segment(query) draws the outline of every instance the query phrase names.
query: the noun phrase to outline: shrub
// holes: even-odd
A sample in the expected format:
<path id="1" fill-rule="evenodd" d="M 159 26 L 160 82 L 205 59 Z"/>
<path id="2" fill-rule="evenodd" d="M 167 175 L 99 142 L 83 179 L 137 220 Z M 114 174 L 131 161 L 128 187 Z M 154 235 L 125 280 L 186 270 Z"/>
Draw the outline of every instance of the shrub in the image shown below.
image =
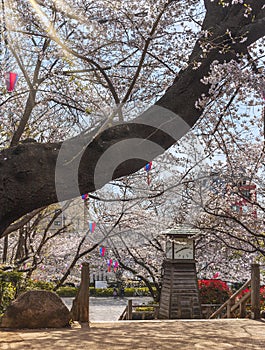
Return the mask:
<path id="1" fill-rule="evenodd" d="M 141 296 L 149 296 L 150 294 L 149 289 L 146 287 L 142 287 L 140 288 L 125 288 L 125 295 L 126 297 Z"/>
<path id="2" fill-rule="evenodd" d="M 55 292 L 61 297 L 75 297 L 77 293 L 78 289 L 77 287 L 73 287 L 65 286 L 66 287 L 61 287 Z"/>
<path id="3" fill-rule="evenodd" d="M 138 308 L 137 306 L 135 310 L 136 312 L 138 311 L 153 312 L 154 310 L 155 309 L 151 306 L 138 306 Z"/>
<path id="4" fill-rule="evenodd" d="M 105 289 L 90 287 L 90 296 L 95 297 L 112 297 L 113 295 L 113 288 L 105 288 Z M 124 296 L 127 297 L 132 297 L 137 295 L 142 296 L 148 296 L 149 292 L 148 288 L 125 288 L 124 292 Z M 68 287 L 64 286 L 66 287 L 61 287 L 55 292 L 61 297 L 75 297 L 78 290 L 78 288 L 74 287 Z"/>
<path id="5" fill-rule="evenodd" d="M 5 311 L 6 307 L 10 304 L 12 300 L 14 300 L 20 291 L 23 278 L 23 274 L 19 272 L 15 271 L 4 271 L 0 270 L 0 314 L 1 314 Z"/>
<path id="6" fill-rule="evenodd" d="M 113 296 L 113 288 L 103 288 L 105 289 L 90 287 L 90 296 L 101 297 L 108 297 Z"/>
<path id="7" fill-rule="evenodd" d="M 4 271 L 0 270 L 0 282 L 11 282 L 14 286 L 19 287 L 23 279 L 23 275 L 21 272 L 13 271 Z"/>
<path id="8" fill-rule="evenodd" d="M 108 297 L 113 296 L 113 288 L 108 288 L 104 289 L 91 287 L 89 288 L 90 296 L 97 297 Z M 77 287 L 68 287 L 64 286 L 66 287 L 61 287 L 55 292 L 61 297 L 75 297 L 77 293 L 78 289 Z"/>
<path id="9" fill-rule="evenodd" d="M 198 283 L 201 301 L 202 304 L 221 304 L 225 302 L 230 296 L 231 292 L 226 282 L 219 280 L 215 279 L 212 279 L 208 280 L 199 280 Z"/>
<path id="10" fill-rule="evenodd" d="M 113 296 L 113 288 L 108 288 L 102 289 L 98 288 L 90 287 L 90 296 L 101 297 L 109 297 Z M 149 294 L 149 292 L 148 288 L 125 288 L 124 291 L 124 296 L 126 297 L 130 297 L 135 296 L 137 292 L 138 293 L 137 295 L 146 296 L 150 295 Z"/>
<path id="11" fill-rule="evenodd" d="M 131 297 L 135 295 L 135 292 L 137 288 L 125 288 L 124 291 L 126 297 Z"/>
<path id="12" fill-rule="evenodd" d="M 53 290 L 54 286 L 54 283 L 40 280 L 36 280 L 28 279 L 26 282 L 25 286 L 25 290 L 46 290 L 50 291 Z"/>

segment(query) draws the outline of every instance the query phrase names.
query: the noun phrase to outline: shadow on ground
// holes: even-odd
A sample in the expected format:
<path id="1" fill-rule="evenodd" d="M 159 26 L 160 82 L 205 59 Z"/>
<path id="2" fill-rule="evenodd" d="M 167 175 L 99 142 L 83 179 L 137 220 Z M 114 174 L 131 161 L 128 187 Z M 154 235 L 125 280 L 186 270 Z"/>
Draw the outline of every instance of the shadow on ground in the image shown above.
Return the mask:
<path id="1" fill-rule="evenodd" d="M 92 323 L 89 328 L 84 328 L 49 330 L 32 330 L 0 331 L 0 349 L 32 349 L 36 350 L 51 349 L 62 349 L 66 350 L 70 349 L 109 350 L 120 350 L 165 349 L 209 349 L 207 350 L 216 349 L 220 350 L 225 349 L 241 350 L 244 349 L 261 349 L 265 348 L 265 323 L 246 319 L 242 320 L 232 320 L 182 321 L 145 321 L 102 323 Z"/>

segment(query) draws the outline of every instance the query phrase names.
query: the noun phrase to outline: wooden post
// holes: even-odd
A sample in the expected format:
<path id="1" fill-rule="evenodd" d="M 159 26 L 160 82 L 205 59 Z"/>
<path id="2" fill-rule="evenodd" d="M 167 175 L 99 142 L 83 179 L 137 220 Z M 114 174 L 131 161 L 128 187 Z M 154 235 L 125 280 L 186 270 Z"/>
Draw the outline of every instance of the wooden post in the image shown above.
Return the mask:
<path id="1" fill-rule="evenodd" d="M 245 318 L 246 316 L 246 306 L 247 300 L 245 300 L 245 301 L 241 303 L 239 309 L 240 307 L 240 316 L 238 317 L 242 318 Z"/>
<path id="2" fill-rule="evenodd" d="M 128 300 L 127 313 L 127 320 L 132 320 L 132 299 L 130 299 Z"/>
<path id="3" fill-rule="evenodd" d="M 73 320 L 75 321 L 79 321 L 83 323 L 85 323 L 89 322 L 89 284 L 90 280 L 89 275 L 89 264 L 87 263 L 83 263 L 82 266 L 81 277 L 81 281 L 79 289 L 76 297 L 73 302 L 73 305 L 71 311 Z"/>
<path id="4" fill-rule="evenodd" d="M 154 310 L 154 319 L 158 319 L 159 307 L 155 307 Z"/>
<path id="5" fill-rule="evenodd" d="M 259 264 L 252 264 L 251 267 L 251 318 L 255 320 L 260 319 L 260 269 Z"/>
<path id="6" fill-rule="evenodd" d="M 232 305 L 231 300 L 229 300 L 227 306 L 227 318 L 231 318 L 231 303 Z"/>

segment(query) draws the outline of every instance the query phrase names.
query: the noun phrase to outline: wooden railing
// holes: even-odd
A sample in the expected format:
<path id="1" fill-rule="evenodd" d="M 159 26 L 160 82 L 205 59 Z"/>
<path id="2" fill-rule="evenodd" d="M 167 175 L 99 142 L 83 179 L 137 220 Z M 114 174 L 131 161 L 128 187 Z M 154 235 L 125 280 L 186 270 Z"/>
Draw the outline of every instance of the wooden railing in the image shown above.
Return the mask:
<path id="1" fill-rule="evenodd" d="M 209 319 L 209 317 L 223 304 L 201 304 L 201 310 L 202 318 L 205 319 Z"/>
<path id="2" fill-rule="evenodd" d="M 228 318 L 235 317 L 235 311 L 240 310 L 236 317 L 245 318 L 246 316 L 246 309 L 247 303 L 250 299 L 251 313 L 251 319 L 260 319 L 260 268 L 259 264 L 251 264 L 251 278 L 237 291 L 221 306 L 209 317 L 211 319 L 219 317 L 220 318 Z M 251 290 L 247 292 L 239 298 L 240 295 L 244 289 L 248 288 L 249 286 Z"/>
<path id="3" fill-rule="evenodd" d="M 250 286 L 251 282 L 251 279 L 250 279 L 238 290 L 222 305 L 209 317 L 210 319 L 215 318 L 218 316 L 222 318 L 231 318 L 233 312 L 238 308 L 240 308 L 240 317 L 246 317 L 242 315 L 245 313 L 245 308 L 247 300 L 251 297 L 251 292 L 248 292 L 241 298 L 236 302 L 236 298 L 238 298 L 242 291 Z M 226 310 L 225 314 L 223 316 L 224 310 Z"/>
<path id="4" fill-rule="evenodd" d="M 137 319 L 139 319 L 138 317 L 140 316 L 142 320 L 146 319 L 147 315 L 150 316 L 151 313 L 152 320 L 153 319 L 157 319 L 158 315 L 159 305 L 155 304 L 150 304 L 146 305 L 146 304 L 141 305 L 137 304 L 132 304 L 132 300 L 128 300 L 128 303 L 125 309 L 119 318 L 119 320 L 131 320 L 133 319 L 133 315 L 138 315 Z M 141 310 L 141 309 L 142 308 L 147 308 L 150 310 Z M 139 309 L 140 309 L 140 310 L 136 310 Z"/>

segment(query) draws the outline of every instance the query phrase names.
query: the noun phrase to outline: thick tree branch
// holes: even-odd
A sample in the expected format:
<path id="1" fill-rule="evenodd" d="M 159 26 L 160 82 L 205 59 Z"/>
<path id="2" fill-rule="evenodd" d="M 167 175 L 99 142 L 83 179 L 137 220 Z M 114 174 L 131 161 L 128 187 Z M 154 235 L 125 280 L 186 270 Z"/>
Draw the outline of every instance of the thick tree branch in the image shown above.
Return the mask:
<path id="1" fill-rule="evenodd" d="M 209 74 L 212 63 L 216 60 L 220 63 L 236 60 L 248 51 L 246 47 L 265 35 L 265 26 L 262 27 L 264 15 L 263 7 L 265 0 L 255 1 L 247 1 L 253 8 L 252 16 L 244 17 L 243 6 L 231 6 L 224 8 L 215 2 L 205 1 L 207 10 L 203 28 L 211 33 L 210 40 L 212 44 L 206 55 L 201 47 L 206 38 L 198 40 L 191 55 L 188 68 L 180 72 L 173 84 L 156 103 L 155 107 L 140 116 L 132 123 L 113 126 L 99 133 L 95 131 L 89 135 L 90 142 L 85 141 L 84 134 L 68 141 L 71 157 L 62 161 L 61 166 L 57 164 L 57 179 L 60 189 L 60 198 L 58 198 L 58 189 L 55 185 L 55 175 L 56 163 L 62 143 L 38 144 L 20 144 L 15 147 L 3 150 L 0 154 L 0 233 L 3 233 L 8 226 L 23 215 L 36 209 L 62 200 L 70 199 L 78 194 L 73 190 L 74 180 L 70 182 L 73 176 L 74 169 L 78 169 L 78 185 L 80 193 L 93 192 L 97 186 L 94 180 L 102 186 L 108 181 L 137 171 L 157 155 L 174 144 L 201 116 L 203 109 L 196 108 L 196 102 L 202 94 L 209 96 L 210 85 L 203 84 L 201 79 Z M 118 153 L 124 152 L 123 142 L 138 139 L 143 145 L 142 150 L 146 149 L 148 142 L 158 146 L 155 152 L 145 153 L 142 157 L 138 154 L 119 163 L 116 168 L 112 169 L 112 158 L 101 173 L 96 172 L 100 159 L 110 149 L 116 145 L 121 145 Z M 154 125 L 154 121 L 158 114 L 162 125 Z M 85 150 L 79 158 L 80 146 L 82 142 Z M 200 59 L 200 66 L 194 70 L 194 62 Z M 106 172 L 111 172 L 111 178 L 104 177 Z M 226 33 L 229 29 L 235 41 Z M 219 50 L 223 45 L 227 47 L 226 51 Z M 240 40 L 243 35 L 247 35 L 247 40 Z M 95 173 L 99 178 L 95 179 Z"/>
<path id="2" fill-rule="evenodd" d="M 6 229 L 2 235 L 2 237 L 6 236 L 15 231 L 16 231 L 23 226 L 27 224 L 30 220 L 34 218 L 34 216 L 41 212 L 45 207 L 42 207 L 35 210 L 30 213 L 29 213 L 24 216 L 19 220 L 13 224 L 11 225 Z"/>

